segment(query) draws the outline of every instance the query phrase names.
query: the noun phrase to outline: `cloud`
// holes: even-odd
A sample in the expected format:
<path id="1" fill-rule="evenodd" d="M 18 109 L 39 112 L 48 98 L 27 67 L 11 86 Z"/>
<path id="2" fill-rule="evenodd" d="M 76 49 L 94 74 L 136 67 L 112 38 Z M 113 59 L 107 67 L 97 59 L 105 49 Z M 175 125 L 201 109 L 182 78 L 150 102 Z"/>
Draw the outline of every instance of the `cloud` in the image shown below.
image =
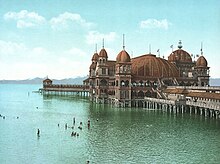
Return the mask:
<path id="1" fill-rule="evenodd" d="M 35 27 L 45 23 L 46 21 L 46 20 L 42 15 L 41 17 L 38 13 L 34 12 L 29 12 L 26 10 L 22 10 L 19 12 L 8 12 L 5 14 L 4 15 L 4 19 L 7 20 L 13 20 L 17 21 L 17 28 L 22 28 Z"/>
<path id="2" fill-rule="evenodd" d="M 66 12 L 62 14 L 61 13 L 58 17 L 54 17 L 52 19 L 51 17 L 50 24 L 53 29 L 65 28 L 69 28 L 68 27 L 75 23 L 83 27 L 89 28 L 95 25 L 93 24 L 95 23 L 88 22 L 79 15 L 80 14 L 74 13 Z"/>
<path id="3" fill-rule="evenodd" d="M 145 29 L 145 28 L 152 29 L 156 28 L 165 29 L 167 30 L 171 24 L 171 23 L 167 21 L 167 19 L 160 20 L 154 19 L 146 19 L 148 20 L 144 20 L 140 22 L 140 28 Z"/>
<path id="4" fill-rule="evenodd" d="M 50 54 L 50 52 L 44 48 L 43 47 L 39 47 L 29 48 L 25 45 L 23 43 L 11 42 L 0 40 L 0 60 L 10 63 L 13 62 L 19 62 L 23 61 L 32 62 L 44 61 Z"/>
<path id="5" fill-rule="evenodd" d="M 26 10 L 22 10 L 19 12 L 8 12 L 4 14 L 4 19 L 7 20 L 12 20 L 16 21 L 17 27 L 18 28 L 28 28 L 35 27 L 39 26 L 43 24 L 50 25 L 52 29 L 60 30 L 61 29 L 66 29 L 70 27 L 71 26 L 75 25 L 75 24 L 79 26 L 79 27 L 90 28 L 95 26 L 95 24 L 91 22 L 89 22 L 82 18 L 79 14 L 75 13 L 65 12 L 61 14 L 56 17 L 52 17 L 49 22 L 42 16 L 35 12 L 30 12 Z"/>
<path id="6" fill-rule="evenodd" d="M 116 33 L 114 32 L 110 32 L 106 34 L 101 33 L 97 31 L 91 31 L 87 34 L 86 38 L 86 42 L 89 44 L 95 44 L 102 41 L 103 37 L 105 40 L 106 41 L 113 41 L 118 37 Z"/>
<path id="7" fill-rule="evenodd" d="M 84 51 L 80 49 L 75 47 L 65 50 L 61 53 L 53 50 L 48 50 L 43 47 L 35 47 L 31 48 L 22 43 L 3 41 L 5 40 L 0 40 L 0 79 L 22 79 L 38 77 L 43 77 L 47 75 L 54 78 L 60 78 L 78 76 L 83 76 L 87 74 L 89 65 L 91 61 L 90 61 L 86 55 L 89 54 Z"/>
<path id="8" fill-rule="evenodd" d="M 66 62 L 73 59 L 75 61 L 85 61 L 83 60 L 87 61 L 88 60 L 87 56 L 88 57 L 86 52 L 78 48 L 74 47 L 67 50 L 64 50 L 62 54 L 63 55 L 59 57 L 58 60 L 64 62 Z"/>
<path id="9" fill-rule="evenodd" d="M 0 41 L 0 57 L 16 54 L 20 54 L 19 53 L 27 50 L 26 46 L 24 44 L 20 43 L 12 42 L 8 42 L 1 40 Z"/>

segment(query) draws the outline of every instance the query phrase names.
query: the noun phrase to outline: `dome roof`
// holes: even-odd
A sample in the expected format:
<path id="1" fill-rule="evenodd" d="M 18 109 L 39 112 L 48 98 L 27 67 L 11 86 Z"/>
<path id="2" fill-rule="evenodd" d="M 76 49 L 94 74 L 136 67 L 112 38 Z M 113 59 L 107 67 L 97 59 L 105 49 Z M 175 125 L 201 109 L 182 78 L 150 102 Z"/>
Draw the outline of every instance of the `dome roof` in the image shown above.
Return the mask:
<path id="1" fill-rule="evenodd" d="M 192 59 L 189 53 L 181 49 L 177 49 L 179 50 L 176 50 L 169 55 L 168 60 L 168 61 L 173 62 L 179 61 L 182 62 L 192 62 Z"/>
<path id="2" fill-rule="evenodd" d="M 43 83 L 52 83 L 52 80 L 47 77 L 44 81 L 43 79 Z"/>
<path id="3" fill-rule="evenodd" d="M 96 63 L 92 63 L 90 66 L 90 69 L 95 69 L 96 67 Z"/>
<path id="4" fill-rule="evenodd" d="M 99 57 L 109 58 L 108 57 L 106 50 L 104 48 L 100 50 L 102 51 L 99 52 Z"/>
<path id="5" fill-rule="evenodd" d="M 138 76 L 149 77 L 149 76 L 157 78 L 162 77 L 177 77 L 179 76 L 179 72 L 176 66 L 173 64 L 164 59 L 156 57 L 155 55 L 149 54 L 147 55 L 143 55 L 132 59 L 132 73 L 134 76 Z"/>
<path id="6" fill-rule="evenodd" d="M 97 52 L 95 53 L 94 54 L 92 58 L 92 62 L 93 60 L 97 61 L 99 56 Z"/>
<path id="7" fill-rule="evenodd" d="M 131 61 L 130 56 L 125 50 L 123 50 L 117 55 L 116 62 L 130 62 Z"/>
<path id="8" fill-rule="evenodd" d="M 196 63 L 196 67 L 207 67 L 208 64 L 207 61 L 204 56 L 200 56 L 197 60 Z"/>

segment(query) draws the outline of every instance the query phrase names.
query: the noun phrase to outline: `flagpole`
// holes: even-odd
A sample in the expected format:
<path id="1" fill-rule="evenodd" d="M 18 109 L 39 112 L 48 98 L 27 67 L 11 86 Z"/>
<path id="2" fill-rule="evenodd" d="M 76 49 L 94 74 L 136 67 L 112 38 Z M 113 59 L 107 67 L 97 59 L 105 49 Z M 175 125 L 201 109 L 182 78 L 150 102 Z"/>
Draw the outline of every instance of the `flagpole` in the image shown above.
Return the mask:
<path id="1" fill-rule="evenodd" d="M 160 49 L 158 49 L 157 51 L 158 53 L 159 58 L 160 56 Z"/>
<path id="2" fill-rule="evenodd" d="M 201 42 L 201 56 L 203 56 L 203 42 Z"/>
<path id="3" fill-rule="evenodd" d="M 172 48 L 172 54 L 173 52 L 173 45 L 171 45 L 170 48 Z"/>

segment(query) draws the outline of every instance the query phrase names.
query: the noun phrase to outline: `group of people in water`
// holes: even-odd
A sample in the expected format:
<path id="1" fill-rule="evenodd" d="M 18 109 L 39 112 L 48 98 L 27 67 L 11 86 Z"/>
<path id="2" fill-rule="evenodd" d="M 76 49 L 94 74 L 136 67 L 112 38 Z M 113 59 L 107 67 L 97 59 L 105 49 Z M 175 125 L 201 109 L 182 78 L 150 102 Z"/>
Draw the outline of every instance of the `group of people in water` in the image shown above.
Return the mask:
<path id="1" fill-rule="evenodd" d="M 6 116 L 5 116 L 1 114 L 0 113 L 0 118 L 5 119 L 6 119 Z M 19 119 L 18 115 L 17 117 L 12 117 L 18 119 Z"/>
<path id="2" fill-rule="evenodd" d="M 71 136 L 71 137 L 76 136 L 78 137 L 79 135 L 79 133 L 72 131 Z M 81 121 L 80 124 L 78 127 L 78 129 L 82 130 L 83 126 L 82 128 L 83 123 Z M 73 126 L 69 128 L 75 129 L 74 128 L 75 124 L 75 116 L 73 119 Z M 89 130 L 90 127 L 90 120 L 88 120 L 88 121 L 87 125 Z M 68 126 L 66 125 L 68 124 L 65 124 L 65 128 L 66 130 Z"/>
<path id="3" fill-rule="evenodd" d="M 75 123 L 76 125 L 76 120 L 74 116 L 73 119 L 73 125 L 72 126 L 68 126 L 67 122 L 66 124 L 65 122 L 65 130 L 67 130 L 69 128 L 74 129 Z M 74 136 L 79 137 L 79 133 L 75 132 L 77 131 L 72 131 L 71 133 L 71 137 L 76 137 Z M 83 128 L 83 124 L 81 121 L 80 124 L 78 127 L 79 130 L 82 130 Z M 38 127 L 37 132 L 37 136 L 39 139 L 40 135 L 40 130 Z M 88 129 L 90 129 L 90 121 L 88 118 L 87 125 Z M 88 164 L 91 162 L 88 160 L 85 162 Z M 60 125 L 58 122 L 57 126 L 60 127 Z M 98 119 L 97 120 L 98 122 Z"/>
<path id="4" fill-rule="evenodd" d="M 5 118 L 5 116 L 4 116 L 0 114 L 0 118 L 1 116 L 4 120 Z"/>
<path id="5" fill-rule="evenodd" d="M 66 122 L 65 125 L 65 129 L 66 131 L 68 127 L 69 128 L 74 129 L 74 128 L 76 121 L 75 117 L 73 117 L 73 126 L 68 126 Z M 71 136 L 71 137 L 76 136 L 78 137 L 79 135 L 79 133 L 72 131 Z M 82 130 L 83 126 L 82 128 L 83 123 L 81 121 L 80 124 L 78 127 L 78 129 Z M 88 118 L 87 126 L 89 130 L 90 128 L 90 120 Z M 40 137 L 40 129 L 37 129 L 37 136 Z M 59 122 L 57 126 L 59 127 L 60 126 Z"/>

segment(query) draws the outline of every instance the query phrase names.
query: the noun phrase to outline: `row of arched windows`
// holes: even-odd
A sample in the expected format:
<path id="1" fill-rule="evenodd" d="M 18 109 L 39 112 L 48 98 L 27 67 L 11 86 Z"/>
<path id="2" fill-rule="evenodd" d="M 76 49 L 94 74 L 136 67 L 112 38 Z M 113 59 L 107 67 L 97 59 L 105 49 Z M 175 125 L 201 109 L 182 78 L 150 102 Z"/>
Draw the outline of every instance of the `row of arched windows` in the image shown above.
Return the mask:
<path id="1" fill-rule="evenodd" d="M 127 87 L 131 86 L 132 87 L 155 87 L 159 84 L 155 81 L 151 82 L 150 81 L 144 82 L 142 80 L 138 82 L 134 81 L 130 84 L 129 80 L 121 80 L 120 83 L 117 79 L 116 81 L 110 83 L 110 86 L 116 86 Z M 108 84 L 107 80 L 103 79 L 101 81 L 100 79 L 100 84 L 99 84 L 97 79 L 97 87 L 98 85 L 103 86 L 107 86 Z"/>
<path id="2" fill-rule="evenodd" d="M 133 99 L 134 97 L 137 98 L 152 97 L 157 97 L 157 93 L 156 92 L 152 92 L 149 90 L 145 92 L 143 91 L 132 91 L 131 95 Z"/>
<path id="3" fill-rule="evenodd" d="M 132 84 L 133 87 L 145 87 L 156 86 L 159 84 L 155 81 L 151 82 L 149 81 L 143 82 L 142 80 L 137 82 L 135 81 L 133 81 Z"/>
<path id="4" fill-rule="evenodd" d="M 152 97 L 156 98 L 157 97 L 157 93 L 155 92 L 153 92 L 149 90 L 145 92 L 141 90 L 139 91 L 132 91 L 131 93 L 131 97 L 134 98 L 138 98 L 143 99 L 145 97 Z M 100 92 L 100 94 L 102 94 L 115 95 L 116 92 L 113 90 L 109 90 L 109 91 L 106 89 L 101 89 Z M 121 91 L 120 93 L 120 97 L 123 98 L 129 98 L 129 91 Z"/>
<path id="5" fill-rule="evenodd" d="M 99 63 L 101 64 L 106 62 L 106 59 L 99 59 Z"/>

